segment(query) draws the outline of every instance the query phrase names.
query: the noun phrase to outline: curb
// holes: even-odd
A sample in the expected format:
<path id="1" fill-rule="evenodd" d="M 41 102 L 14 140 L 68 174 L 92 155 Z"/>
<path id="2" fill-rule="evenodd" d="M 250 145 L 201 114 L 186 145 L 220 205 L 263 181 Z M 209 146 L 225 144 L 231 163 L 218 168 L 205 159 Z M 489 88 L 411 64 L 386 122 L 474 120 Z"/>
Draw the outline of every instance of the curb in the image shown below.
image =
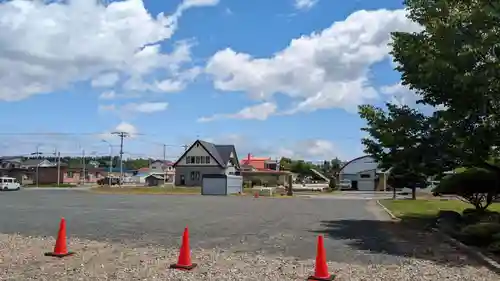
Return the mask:
<path id="1" fill-rule="evenodd" d="M 478 261 L 483 265 L 489 269 L 497 274 L 500 274 L 500 264 L 494 260 L 488 257 L 478 250 L 473 247 L 466 245 L 452 237 L 444 233 L 436 228 L 431 228 L 432 232 L 440 236 L 445 241 L 466 253 L 470 256 Z M 395 221 L 401 221 L 401 219 L 396 216 L 379 201 L 381 200 L 376 200 L 377 204 Z"/>
<path id="2" fill-rule="evenodd" d="M 433 232 L 440 236 L 444 240 L 450 244 L 458 248 L 472 257 L 478 261 L 486 267 L 497 274 L 500 274 L 500 265 L 499 263 L 483 254 L 480 250 L 476 249 L 473 247 L 466 245 L 454 238 L 444 233 L 436 228 L 432 228 L 432 232 Z"/>
<path id="3" fill-rule="evenodd" d="M 401 219 L 396 216 L 387 208 L 379 201 L 381 200 L 376 200 L 377 204 L 390 216 L 392 220 L 399 221 L 401 221 Z"/>

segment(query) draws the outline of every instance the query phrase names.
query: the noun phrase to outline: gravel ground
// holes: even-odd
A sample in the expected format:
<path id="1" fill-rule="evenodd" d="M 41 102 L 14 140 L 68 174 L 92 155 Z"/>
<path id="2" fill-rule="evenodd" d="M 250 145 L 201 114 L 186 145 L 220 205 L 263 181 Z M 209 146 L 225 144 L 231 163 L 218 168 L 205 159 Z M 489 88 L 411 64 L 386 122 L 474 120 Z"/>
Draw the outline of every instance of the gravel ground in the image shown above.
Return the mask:
<path id="1" fill-rule="evenodd" d="M 312 273 L 314 261 L 274 255 L 247 254 L 221 249 L 207 250 L 193 249 L 193 261 L 200 265 L 193 272 L 184 272 L 168 269 L 169 264 L 175 263 L 179 248 L 170 248 L 148 247 L 132 248 L 122 244 L 70 239 L 70 250 L 75 251 L 76 255 L 62 259 L 44 257 L 43 253 L 51 250 L 54 244 L 54 238 L 30 237 L 15 235 L 0 234 L 0 280 L 24 281 L 35 280 L 155 280 L 254 280 L 258 281 L 271 280 L 304 280 Z M 329 263 L 330 270 L 337 275 L 336 280 L 404 281 L 409 280 L 415 281 L 428 280 L 437 281 L 443 280 L 498 281 L 498 276 L 484 268 L 470 266 L 465 261 L 461 266 L 458 261 L 462 258 L 457 255 L 457 266 L 446 266 L 432 261 L 409 258 L 401 259 L 400 264 L 386 265 L 377 264 L 369 265 L 334 262 Z"/>

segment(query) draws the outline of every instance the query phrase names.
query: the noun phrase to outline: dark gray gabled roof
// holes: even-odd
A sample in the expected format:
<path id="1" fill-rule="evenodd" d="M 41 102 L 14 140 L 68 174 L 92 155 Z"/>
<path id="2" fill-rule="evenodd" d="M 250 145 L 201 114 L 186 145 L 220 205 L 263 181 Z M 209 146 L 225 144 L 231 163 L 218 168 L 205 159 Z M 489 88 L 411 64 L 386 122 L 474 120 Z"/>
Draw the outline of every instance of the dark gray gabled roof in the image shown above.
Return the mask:
<path id="1" fill-rule="evenodd" d="M 239 168 L 239 163 L 234 145 L 216 145 L 212 143 L 200 140 L 196 140 L 190 148 L 186 150 L 184 154 L 174 163 L 175 167 L 177 164 L 196 143 L 200 143 L 203 147 L 214 159 L 218 164 L 224 168 L 226 167 L 231 155 L 231 151 L 236 159 L 234 165 Z"/>
<path id="2" fill-rule="evenodd" d="M 209 142 L 198 140 L 198 141 L 207 151 L 221 166 L 225 167 L 227 162 L 222 159 L 220 154 L 215 144 Z"/>
<path id="3" fill-rule="evenodd" d="M 239 162 L 236 154 L 235 147 L 234 145 L 215 145 L 215 147 L 219 154 L 224 164 L 224 166 L 226 166 L 230 158 L 232 152 L 235 158 L 235 163 L 232 164 L 239 168 Z"/>

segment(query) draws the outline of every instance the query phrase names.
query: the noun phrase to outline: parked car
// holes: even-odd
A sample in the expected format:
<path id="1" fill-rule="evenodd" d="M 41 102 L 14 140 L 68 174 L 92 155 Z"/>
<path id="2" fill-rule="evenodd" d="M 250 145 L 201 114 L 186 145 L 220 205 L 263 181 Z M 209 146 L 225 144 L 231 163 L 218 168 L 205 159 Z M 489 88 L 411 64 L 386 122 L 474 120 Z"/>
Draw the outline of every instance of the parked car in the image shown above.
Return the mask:
<path id="1" fill-rule="evenodd" d="M 104 177 L 106 178 L 99 179 L 97 182 L 98 185 L 107 185 L 111 183 L 111 185 L 119 185 L 120 183 L 120 179 L 117 177 Z"/>
<path id="2" fill-rule="evenodd" d="M 352 189 L 352 181 L 348 179 L 344 179 L 339 182 L 339 189 L 342 190 L 348 190 Z"/>
<path id="3" fill-rule="evenodd" d="M 0 185 L 1 191 L 16 190 L 20 190 L 20 184 L 17 180 L 16 178 L 8 177 L 0 177 Z"/>

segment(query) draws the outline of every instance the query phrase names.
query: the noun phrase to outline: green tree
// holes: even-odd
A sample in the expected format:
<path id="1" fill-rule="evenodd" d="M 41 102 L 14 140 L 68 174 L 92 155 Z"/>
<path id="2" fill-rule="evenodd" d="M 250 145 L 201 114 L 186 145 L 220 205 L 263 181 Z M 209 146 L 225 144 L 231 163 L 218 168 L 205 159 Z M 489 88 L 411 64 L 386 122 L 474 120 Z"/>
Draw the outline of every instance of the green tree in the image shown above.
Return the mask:
<path id="1" fill-rule="evenodd" d="M 417 92 L 421 98 L 421 103 L 436 107 L 445 106 L 443 110 L 438 111 L 428 118 L 429 132 L 426 142 L 436 149 L 435 162 L 440 162 L 441 166 L 451 169 L 461 166 L 471 167 L 476 166 L 495 171 L 500 177 L 500 168 L 490 162 L 493 155 L 498 155 L 500 141 L 500 64 L 497 56 L 500 39 L 500 8 L 492 6 L 491 1 L 439 0 L 428 1 L 416 0 L 406 0 L 410 19 L 422 25 L 423 31 L 416 33 L 397 32 L 393 34 L 392 54 L 398 65 L 396 69 L 402 73 L 402 83 Z"/>
<path id="2" fill-rule="evenodd" d="M 380 164 L 380 168 L 385 170 L 394 169 L 397 175 L 394 179 L 393 184 L 397 184 L 392 189 L 398 188 L 407 187 L 412 189 L 412 198 L 416 199 L 416 188 L 426 177 L 436 173 L 436 167 L 431 165 L 427 165 L 426 162 L 433 157 L 433 151 L 427 146 L 422 144 L 427 137 L 428 122 L 425 116 L 412 109 L 407 106 L 398 106 L 387 103 L 387 111 L 370 105 L 364 105 L 359 107 L 359 113 L 361 118 L 365 119 L 367 126 L 361 129 L 369 134 L 369 137 L 361 140 L 365 147 L 365 152 L 375 158 Z"/>
<path id="3" fill-rule="evenodd" d="M 292 162 L 292 159 L 284 157 L 283 156 L 280 160 L 280 169 L 283 170 L 290 170 Z"/>
<path id="4" fill-rule="evenodd" d="M 425 116 L 408 108 L 389 105 L 387 114 L 381 110 L 368 107 L 361 108 L 361 114 L 372 119 L 368 125 L 371 141 L 364 142 L 368 151 L 379 159 L 383 165 L 396 164 L 419 174 L 426 174 L 440 166 L 441 172 L 459 167 L 483 167 L 494 172 L 500 179 L 500 168 L 490 161 L 499 154 L 500 142 L 500 66 L 498 56 L 500 33 L 500 21 L 498 5 L 494 7 L 490 1 L 440 0 L 427 1 L 417 0 L 406 0 L 409 18 L 422 26 L 422 31 L 413 33 L 398 32 L 393 33 L 392 54 L 397 65 L 396 69 L 402 74 L 402 84 L 415 91 L 420 97 L 419 103 L 441 109 L 429 116 Z M 397 126 L 404 128 L 398 130 Z"/>
<path id="5" fill-rule="evenodd" d="M 330 160 L 330 165 L 333 170 L 338 170 L 340 169 L 342 165 L 342 161 L 338 158 L 337 158 Z"/>

